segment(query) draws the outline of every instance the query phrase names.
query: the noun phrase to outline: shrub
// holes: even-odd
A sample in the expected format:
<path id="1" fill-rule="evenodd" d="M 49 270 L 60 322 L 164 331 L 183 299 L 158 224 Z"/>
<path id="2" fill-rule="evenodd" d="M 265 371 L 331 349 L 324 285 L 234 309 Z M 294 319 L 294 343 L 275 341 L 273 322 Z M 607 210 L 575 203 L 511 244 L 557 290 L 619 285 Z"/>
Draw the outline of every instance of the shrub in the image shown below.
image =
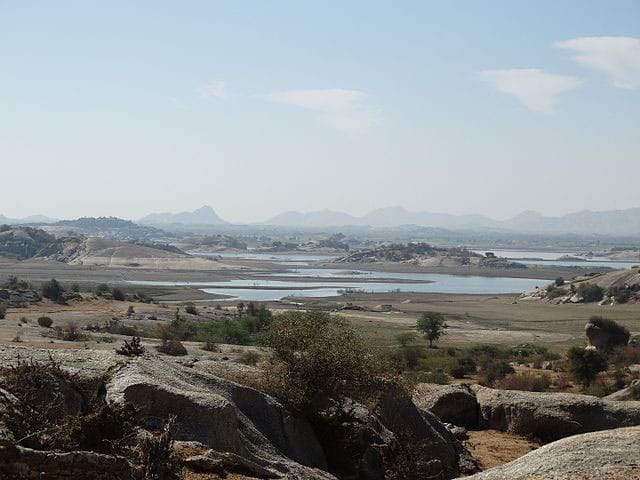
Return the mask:
<path id="1" fill-rule="evenodd" d="M 415 346 L 402 349 L 402 355 L 404 362 L 405 367 L 409 370 L 414 370 L 418 366 L 420 358 L 422 357 L 422 348 Z"/>
<path id="2" fill-rule="evenodd" d="M 601 353 L 593 349 L 585 349 L 578 347 L 572 347 L 568 352 L 568 357 L 570 364 L 570 372 L 574 379 L 580 382 L 587 388 L 596 377 L 598 373 L 607 370 L 607 360 Z"/>
<path id="3" fill-rule="evenodd" d="M 107 284 L 103 283 L 97 286 L 95 290 L 95 294 L 98 296 L 101 296 L 106 293 L 110 293 L 110 288 Z"/>
<path id="4" fill-rule="evenodd" d="M 0 319 L 4 319 L 6 317 L 6 313 L 7 309 L 5 305 L 0 304 Z"/>
<path id="5" fill-rule="evenodd" d="M 260 361 L 261 357 L 257 352 L 253 351 L 246 351 L 241 354 L 241 355 L 239 359 L 240 363 L 241 363 L 254 366 Z"/>
<path id="6" fill-rule="evenodd" d="M 183 344 L 179 340 L 171 339 L 161 341 L 161 345 L 157 346 L 157 350 L 168 355 L 175 356 L 182 356 L 187 355 L 187 351 Z"/>
<path id="7" fill-rule="evenodd" d="M 607 291 L 607 295 L 615 300 L 617 303 L 622 304 L 628 302 L 631 296 L 631 291 L 623 286 L 616 286 L 614 287 L 610 287 Z"/>
<path id="8" fill-rule="evenodd" d="M 559 287 L 564 285 L 565 283 L 565 281 L 563 277 L 557 277 L 554 282 L 556 286 L 558 286 Z"/>
<path id="9" fill-rule="evenodd" d="M 295 410 L 312 413 L 323 407 L 329 399 L 339 400 L 345 397 L 360 399 L 367 397 L 374 379 L 375 370 L 372 356 L 361 338 L 343 317 L 332 316 L 325 312 L 314 311 L 306 312 L 295 312 L 291 311 L 276 316 L 264 338 L 264 343 L 273 349 L 273 357 L 265 372 L 265 381 Z"/>
<path id="10" fill-rule="evenodd" d="M 547 293 L 546 297 L 549 299 L 553 299 L 565 296 L 568 292 L 565 289 L 556 287 L 553 284 L 546 288 Z"/>
<path id="11" fill-rule="evenodd" d="M 114 300 L 119 301 L 124 301 L 126 297 L 125 296 L 124 292 L 120 289 L 118 288 L 114 288 L 111 293 Z"/>
<path id="12" fill-rule="evenodd" d="M 400 346 L 404 348 L 405 347 L 409 344 L 415 342 L 417 338 L 417 334 L 414 332 L 403 332 L 399 334 L 398 334 L 394 337 L 396 341 Z"/>
<path id="13" fill-rule="evenodd" d="M 50 328 L 52 326 L 53 322 L 51 318 L 46 316 L 42 316 L 37 319 L 37 323 L 41 326 L 46 328 Z"/>
<path id="14" fill-rule="evenodd" d="M 73 282 L 71 286 L 71 291 L 77 293 L 80 291 L 80 287 L 78 283 L 77 282 Z"/>
<path id="15" fill-rule="evenodd" d="M 429 383 L 433 384 L 446 385 L 450 383 L 448 376 L 444 372 L 438 371 L 436 372 L 415 372 L 408 375 L 407 379 L 411 385 L 415 385 L 419 383 Z"/>
<path id="16" fill-rule="evenodd" d="M 198 311 L 195 305 L 193 304 L 187 304 L 185 307 L 185 312 L 192 315 L 198 315 Z"/>
<path id="17" fill-rule="evenodd" d="M 26 281 L 17 279 L 19 278 L 12 275 L 8 275 L 6 283 L 2 284 L 0 288 L 11 290 L 28 290 L 32 288 L 31 284 Z"/>
<path id="18" fill-rule="evenodd" d="M 135 420 L 137 411 L 133 404 L 105 403 L 100 405 L 93 411 L 81 416 L 69 417 L 66 421 L 65 428 L 60 429 L 58 442 L 62 444 L 66 450 L 84 450 L 108 454 L 124 450 L 126 443 L 136 434 L 136 425 Z"/>
<path id="19" fill-rule="evenodd" d="M 87 336 L 81 333 L 79 328 L 76 322 L 70 321 L 65 324 L 63 328 L 56 330 L 56 336 L 61 339 L 67 341 L 82 341 L 86 340 Z"/>
<path id="20" fill-rule="evenodd" d="M 477 366 L 475 360 L 471 357 L 467 356 L 456 359 L 456 364 L 449 369 L 449 373 L 453 378 L 460 379 L 464 378 L 467 374 L 475 373 Z"/>
<path id="21" fill-rule="evenodd" d="M 62 296 L 64 292 L 64 289 L 56 279 L 52 279 L 43 283 L 41 287 L 41 292 L 42 296 L 51 300 L 58 302 L 62 300 Z"/>
<path id="22" fill-rule="evenodd" d="M 131 305 L 129 305 L 127 309 L 126 315 L 129 317 L 135 314 L 135 310 L 133 306 Z"/>
<path id="23" fill-rule="evenodd" d="M 146 437 L 142 442 L 140 455 L 142 463 L 142 477 L 146 480 L 160 480 L 176 478 L 175 472 L 176 468 L 171 454 L 173 441 L 173 432 L 176 420 L 175 416 L 170 416 L 161 431 L 151 436 Z"/>
<path id="24" fill-rule="evenodd" d="M 630 337 L 630 333 L 627 328 L 610 319 L 600 316 L 592 316 L 589 320 L 589 324 L 598 329 L 608 334 L 608 339 L 605 348 L 608 351 L 620 346 L 624 346 L 628 344 Z"/>
<path id="25" fill-rule="evenodd" d="M 123 345 L 118 349 L 116 351 L 117 354 L 131 357 L 134 356 L 140 356 L 144 354 L 145 350 L 144 346 L 142 346 L 140 337 L 133 336 L 130 343 L 126 340 L 123 341 Z"/>
<path id="26" fill-rule="evenodd" d="M 505 377 L 506 375 L 514 373 L 514 369 L 507 362 L 503 360 L 495 360 L 489 362 L 483 366 L 482 377 L 481 384 L 489 386 L 493 386 L 496 381 L 500 379 Z"/>
<path id="27" fill-rule="evenodd" d="M 526 373 L 514 374 L 510 374 L 496 381 L 496 387 L 501 389 L 510 390 L 518 390 L 536 392 L 543 392 L 548 391 L 550 384 L 550 380 L 547 375 L 535 374 L 528 372 Z"/>
<path id="28" fill-rule="evenodd" d="M 604 293 L 603 289 L 596 284 L 588 283 L 583 283 L 579 285 L 577 292 L 579 296 L 583 297 L 585 302 L 596 302 L 602 300 Z"/>
<path id="29" fill-rule="evenodd" d="M 213 339 L 206 339 L 202 347 L 203 350 L 210 352 L 219 352 L 220 350 L 219 346 L 217 345 Z"/>

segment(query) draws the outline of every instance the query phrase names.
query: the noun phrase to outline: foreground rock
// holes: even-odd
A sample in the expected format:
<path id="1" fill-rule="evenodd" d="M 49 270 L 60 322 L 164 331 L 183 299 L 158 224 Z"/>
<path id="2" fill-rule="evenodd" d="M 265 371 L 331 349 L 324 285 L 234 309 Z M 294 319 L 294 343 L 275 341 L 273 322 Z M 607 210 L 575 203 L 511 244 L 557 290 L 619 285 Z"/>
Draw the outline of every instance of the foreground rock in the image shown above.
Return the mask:
<path id="1" fill-rule="evenodd" d="M 434 414 L 443 422 L 449 423 L 458 426 L 472 429 L 478 427 L 478 404 L 474 392 L 466 385 L 452 385 L 420 384 L 416 386 L 413 397 L 414 403 L 421 409 L 430 411 Z"/>
<path id="2" fill-rule="evenodd" d="M 475 393 L 479 408 L 478 426 L 483 429 L 494 429 L 522 435 L 531 435 L 546 442 L 581 433 L 624 427 L 640 425 L 640 401 L 618 402 L 605 400 L 590 396 L 564 393 L 544 393 L 502 390 L 497 390 L 474 385 L 472 389 Z"/>
<path id="3" fill-rule="evenodd" d="M 634 401 L 631 397 L 637 387 L 633 386 L 603 399 L 591 396 L 563 393 L 545 393 L 510 390 L 498 390 L 480 386 L 419 384 L 416 388 L 413 399 L 414 403 L 421 409 L 432 412 L 442 421 L 466 428 L 493 429 L 521 435 L 534 437 L 546 442 L 555 440 L 580 433 L 640 425 L 640 401 Z M 624 402 L 618 402 L 613 400 L 631 400 Z"/>
<path id="4" fill-rule="evenodd" d="M 472 480 L 570 480 L 631 479 L 640 477 L 640 452 L 638 448 L 640 441 L 640 427 L 631 427 L 577 435 L 548 444 L 512 462 L 466 478 Z"/>
<path id="5" fill-rule="evenodd" d="M 40 451 L 22 447 L 0 440 L 0 478 L 15 479 L 39 479 L 46 478 L 82 480 L 129 480 L 142 479 L 142 472 L 133 466 L 125 459 L 121 457 L 101 454 L 93 452 L 78 451 L 61 453 L 48 451 Z"/>
<path id="6" fill-rule="evenodd" d="M 310 425 L 304 420 L 294 417 L 276 400 L 256 390 L 187 368 L 155 356 L 148 356 L 133 360 L 118 370 L 106 386 L 108 401 L 127 402 L 139 407 L 142 422 L 151 428 L 157 428 L 171 416 L 176 416 L 176 439 L 200 442 L 215 451 L 231 453 L 265 469 L 280 478 L 328 479 L 335 478 L 324 471 L 327 467 L 324 453 Z"/>
<path id="7" fill-rule="evenodd" d="M 616 401 L 633 401 L 640 400 L 640 380 L 633 380 L 629 386 L 623 389 L 604 397 L 605 400 Z"/>

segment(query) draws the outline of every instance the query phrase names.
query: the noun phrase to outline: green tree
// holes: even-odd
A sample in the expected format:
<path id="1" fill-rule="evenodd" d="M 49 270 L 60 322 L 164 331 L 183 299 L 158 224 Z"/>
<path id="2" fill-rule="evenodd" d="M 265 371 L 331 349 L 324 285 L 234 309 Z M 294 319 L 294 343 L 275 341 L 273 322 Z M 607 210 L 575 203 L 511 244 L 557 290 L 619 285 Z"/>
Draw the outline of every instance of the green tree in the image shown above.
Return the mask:
<path id="1" fill-rule="evenodd" d="M 570 371 L 574 379 L 580 382 L 586 387 L 590 385 L 592 381 L 596 378 L 598 373 L 607 370 L 607 362 L 606 357 L 595 349 L 584 349 L 580 347 L 572 347 L 568 352 L 568 357 L 570 364 Z"/>
<path id="2" fill-rule="evenodd" d="M 434 342 L 438 341 L 448 327 L 445 322 L 444 315 L 438 312 L 424 312 L 417 322 L 417 328 L 425 337 L 429 342 L 429 347 L 432 348 Z"/>
<path id="3" fill-rule="evenodd" d="M 407 345 L 415 342 L 417 338 L 417 334 L 414 332 L 403 332 L 398 334 L 394 337 L 397 343 L 403 348 L 407 346 Z"/>
<path id="4" fill-rule="evenodd" d="M 307 414 L 315 414 L 326 406 L 329 399 L 339 401 L 345 397 L 363 400 L 370 393 L 376 371 L 371 353 L 362 339 L 344 318 L 317 311 L 301 312 L 290 311 L 274 317 L 273 321 L 263 340 L 264 345 L 273 348 L 273 357 L 265 372 L 265 378 L 273 390 L 294 409 Z"/>

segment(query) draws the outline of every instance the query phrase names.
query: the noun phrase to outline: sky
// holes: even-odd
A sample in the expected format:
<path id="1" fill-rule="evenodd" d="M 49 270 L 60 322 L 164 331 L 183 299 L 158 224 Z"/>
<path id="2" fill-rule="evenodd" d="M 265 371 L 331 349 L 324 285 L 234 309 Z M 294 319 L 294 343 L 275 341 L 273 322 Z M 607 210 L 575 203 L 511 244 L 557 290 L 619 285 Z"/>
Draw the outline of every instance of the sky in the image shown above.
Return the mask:
<path id="1" fill-rule="evenodd" d="M 640 207 L 640 3 L 636 1 L 344 1 L 63 1 L 0 1 L 0 213 L 13 218 L 40 213 L 59 218 L 111 215 L 134 219 L 151 212 L 192 210 L 207 204 L 231 222 L 261 221 L 286 210 L 312 211 L 326 208 L 361 215 L 375 208 L 399 205 L 413 211 L 485 214 L 501 220 L 528 209 L 552 216 L 585 209 L 601 210 Z"/>

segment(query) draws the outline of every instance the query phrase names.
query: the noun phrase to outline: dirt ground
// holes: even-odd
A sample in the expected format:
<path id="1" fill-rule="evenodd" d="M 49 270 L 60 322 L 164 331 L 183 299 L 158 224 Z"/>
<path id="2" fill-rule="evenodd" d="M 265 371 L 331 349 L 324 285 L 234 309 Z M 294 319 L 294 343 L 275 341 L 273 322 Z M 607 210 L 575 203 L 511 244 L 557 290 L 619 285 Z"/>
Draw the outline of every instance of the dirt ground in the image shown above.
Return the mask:
<path id="1" fill-rule="evenodd" d="M 523 437 L 507 433 L 494 430 L 484 430 L 482 431 L 469 431 L 469 436 L 468 440 L 464 441 L 464 445 L 478 462 L 482 470 L 484 470 L 507 463 L 520 457 L 541 446 L 541 444 L 536 443 Z"/>

